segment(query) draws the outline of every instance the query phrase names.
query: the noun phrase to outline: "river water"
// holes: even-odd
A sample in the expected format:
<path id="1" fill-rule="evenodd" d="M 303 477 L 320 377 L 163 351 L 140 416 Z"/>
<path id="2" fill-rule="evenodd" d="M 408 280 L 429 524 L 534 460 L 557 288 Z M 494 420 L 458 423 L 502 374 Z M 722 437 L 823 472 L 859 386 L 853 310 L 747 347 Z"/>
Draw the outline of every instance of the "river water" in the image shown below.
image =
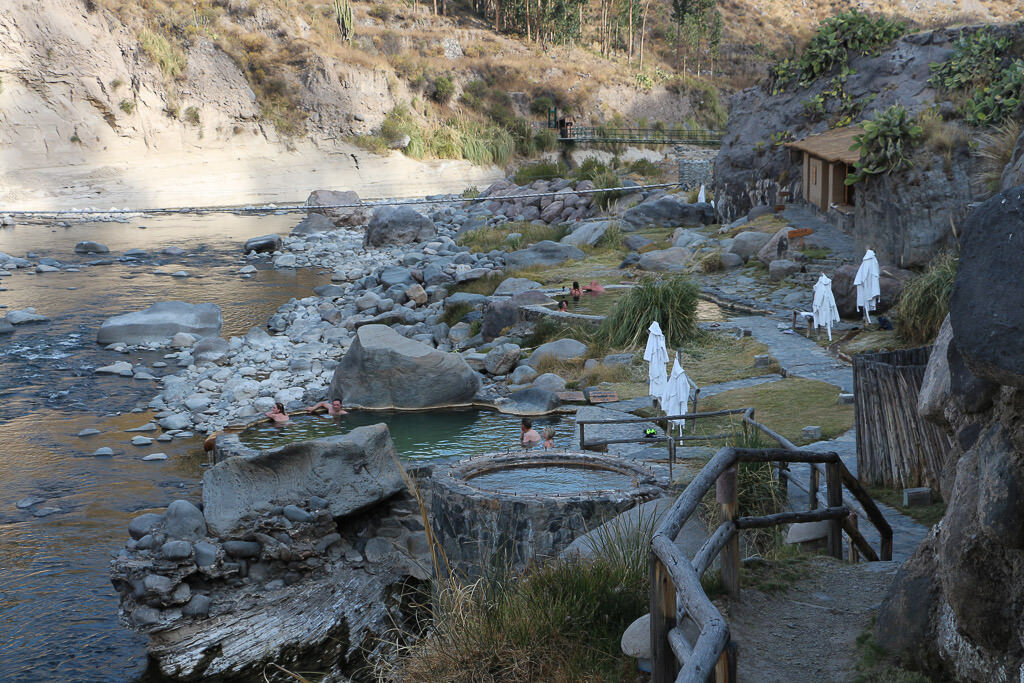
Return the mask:
<path id="1" fill-rule="evenodd" d="M 224 314 L 223 336 L 242 334 L 252 326 L 263 325 L 277 307 L 291 298 L 310 295 L 313 287 L 329 281 L 329 272 L 262 269 L 250 280 L 235 273 L 245 263 L 240 246 L 248 237 L 287 230 L 299 220 L 293 216 L 250 217 L 218 215 L 150 218 L 124 223 L 77 224 L 69 228 L 26 225 L 0 230 L 0 251 L 23 258 L 29 251 L 69 264 L 83 264 L 80 272 L 32 274 L 20 269 L 0 279 L 0 303 L 10 310 L 33 306 L 52 322 L 18 326 L 14 334 L 0 337 L 0 681 L 123 681 L 139 677 L 146 668 L 145 640 L 119 625 L 117 618 L 118 601 L 107 576 L 109 561 L 127 539 L 127 522 L 142 511 L 162 507 L 179 496 L 197 500 L 204 459 L 198 439 L 185 439 L 144 448 L 132 446 L 124 429 L 145 424 L 152 415 L 144 408 L 160 388 L 155 381 L 93 375 L 93 368 L 120 360 L 149 365 L 162 359 L 162 353 L 123 354 L 104 350 L 94 342 L 96 331 L 104 319 L 164 300 L 217 303 Z M 74 255 L 74 244 L 87 238 L 109 245 L 114 259 L 130 248 L 149 251 L 137 261 L 85 266 L 100 257 Z M 142 455 L 158 451 L 169 454 L 167 461 L 143 462 Z M 177 257 L 160 256 L 159 251 L 173 245 L 187 252 Z M 152 274 L 155 270 L 191 272 L 187 279 Z M 79 438 L 76 433 L 89 426 L 102 430 L 99 436 Z M 101 445 L 114 448 L 114 457 L 91 457 Z M 28 508 L 18 510 L 17 503 L 29 497 L 42 500 Z M 152 371 L 157 377 L 176 369 L 172 366 Z"/>

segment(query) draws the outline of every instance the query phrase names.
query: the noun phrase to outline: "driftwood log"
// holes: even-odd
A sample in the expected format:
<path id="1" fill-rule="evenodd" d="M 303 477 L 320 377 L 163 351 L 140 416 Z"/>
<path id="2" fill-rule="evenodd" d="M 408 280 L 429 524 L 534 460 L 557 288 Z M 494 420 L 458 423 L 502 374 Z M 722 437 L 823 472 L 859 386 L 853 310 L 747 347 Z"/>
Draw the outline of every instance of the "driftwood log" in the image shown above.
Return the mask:
<path id="1" fill-rule="evenodd" d="M 931 347 L 919 348 L 853 356 L 854 391 L 856 412 L 857 456 L 858 478 L 867 485 L 894 488 L 930 487 L 938 492 L 943 460 L 951 445 L 948 436 L 937 427 L 925 421 L 917 414 L 917 402 Z"/>

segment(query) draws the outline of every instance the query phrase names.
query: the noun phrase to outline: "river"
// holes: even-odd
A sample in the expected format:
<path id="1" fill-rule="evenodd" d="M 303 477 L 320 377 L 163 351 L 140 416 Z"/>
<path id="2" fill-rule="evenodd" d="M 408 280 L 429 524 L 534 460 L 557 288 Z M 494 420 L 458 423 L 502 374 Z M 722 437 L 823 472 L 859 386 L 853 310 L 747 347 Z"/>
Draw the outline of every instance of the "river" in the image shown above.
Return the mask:
<path id="1" fill-rule="evenodd" d="M 48 323 L 18 326 L 14 334 L 0 337 L 0 681 L 120 681 L 138 678 L 146 668 L 145 640 L 117 623 L 118 600 L 107 576 L 110 559 L 124 546 L 129 519 L 143 511 L 164 506 L 179 496 L 196 500 L 205 459 L 198 439 L 187 439 L 140 448 L 131 445 L 124 429 L 145 424 L 151 416 L 145 406 L 160 391 L 157 381 L 93 375 L 93 369 L 122 359 L 151 366 L 162 359 L 162 352 L 124 354 L 105 350 L 94 342 L 96 331 L 105 318 L 167 300 L 216 303 L 223 309 L 225 338 L 263 324 L 278 306 L 293 297 L 309 296 L 313 287 L 329 281 L 329 272 L 263 269 L 247 280 L 235 273 L 245 262 L 240 246 L 249 237 L 288 230 L 299 217 L 214 215 L 134 219 L 127 223 L 81 223 L 67 228 L 33 224 L 0 230 L 0 251 L 20 257 L 33 253 L 54 258 L 66 265 L 82 264 L 81 271 L 33 274 L 21 269 L 0 280 L 0 303 L 9 310 L 32 306 L 52 319 Z M 130 249 L 145 249 L 149 255 L 136 261 L 87 266 L 101 257 L 74 255 L 74 244 L 87 238 L 108 245 L 114 259 Z M 142 455 L 158 451 L 168 454 L 167 461 L 143 462 Z M 158 253 L 170 245 L 185 249 L 183 256 L 169 257 Z M 80 439 L 76 434 L 87 426 L 102 430 L 100 435 Z M 187 270 L 192 277 L 178 279 L 153 272 Z M 92 457 L 101 445 L 114 448 L 114 457 Z M 27 498 L 43 499 L 27 509 L 18 509 L 17 503 Z M 157 377 L 175 370 L 171 366 L 152 370 Z"/>

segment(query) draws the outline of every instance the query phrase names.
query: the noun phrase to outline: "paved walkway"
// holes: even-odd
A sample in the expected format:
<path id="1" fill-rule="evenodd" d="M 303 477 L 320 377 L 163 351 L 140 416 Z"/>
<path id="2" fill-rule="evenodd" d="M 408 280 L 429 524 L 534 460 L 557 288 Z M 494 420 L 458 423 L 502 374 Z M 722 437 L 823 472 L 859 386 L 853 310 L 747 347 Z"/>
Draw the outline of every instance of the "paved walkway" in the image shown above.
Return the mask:
<path id="1" fill-rule="evenodd" d="M 754 337 L 762 343 L 768 346 L 772 355 L 778 362 L 787 375 L 823 381 L 838 387 L 842 392 L 853 393 L 852 367 L 833 358 L 821 347 L 811 340 L 797 333 L 787 333 L 778 327 L 791 328 L 788 324 L 775 319 L 763 316 L 747 316 L 730 319 L 729 323 L 751 330 Z"/>

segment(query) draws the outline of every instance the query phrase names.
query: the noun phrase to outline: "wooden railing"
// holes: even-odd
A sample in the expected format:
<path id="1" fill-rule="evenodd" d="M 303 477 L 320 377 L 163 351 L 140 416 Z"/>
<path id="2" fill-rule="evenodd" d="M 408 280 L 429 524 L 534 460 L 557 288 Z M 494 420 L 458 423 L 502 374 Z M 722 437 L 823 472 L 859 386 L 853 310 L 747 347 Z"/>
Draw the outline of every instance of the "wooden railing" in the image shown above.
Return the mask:
<path id="1" fill-rule="evenodd" d="M 696 413 L 655 419 L 701 419 L 743 412 L 743 427 L 757 429 L 783 447 L 762 449 L 721 448 L 684 490 L 652 536 L 650 571 L 651 585 L 650 612 L 653 683 L 702 683 L 714 674 L 716 682 L 736 682 L 736 648 L 725 619 L 705 593 L 700 579 L 721 553 L 721 577 L 726 593 L 737 599 L 740 591 L 739 531 L 799 522 L 828 521 L 827 550 L 834 557 L 842 559 L 844 531 L 850 540 L 850 561 L 856 561 L 858 553 L 870 561 L 892 560 L 892 530 L 876 504 L 836 454 L 799 450 L 788 440 L 754 420 L 753 407 L 706 413 Z M 738 517 L 737 466 L 740 462 L 770 462 L 779 474 L 780 485 L 793 484 L 808 493 L 808 510 L 783 512 L 761 517 Z M 712 486 L 716 485 L 716 500 L 721 506 L 722 522 L 692 558 L 686 557 L 674 541 Z M 580 448 L 620 443 L 647 443 L 650 439 L 621 439 L 586 442 L 585 424 L 643 423 L 652 421 L 646 418 L 580 421 Z M 861 533 L 857 523 L 858 515 L 867 519 L 878 531 L 880 542 L 877 554 Z M 806 488 L 790 473 L 790 463 L 807 463 L 810 468 L 809 484 Z M 686 618 L 695 624 L 699 634 L 695 642 L 689 642 L 681 626 Z M 689 438 L 665 435 L 672 464 L 676 440 Z M 819 476 L 825 475 L 824 507 L 819 507 Z M 709 440 L 732 435 L 710 435 L 688 437 Z M 844 486 L 852 498 L 844 495 Z"/>

